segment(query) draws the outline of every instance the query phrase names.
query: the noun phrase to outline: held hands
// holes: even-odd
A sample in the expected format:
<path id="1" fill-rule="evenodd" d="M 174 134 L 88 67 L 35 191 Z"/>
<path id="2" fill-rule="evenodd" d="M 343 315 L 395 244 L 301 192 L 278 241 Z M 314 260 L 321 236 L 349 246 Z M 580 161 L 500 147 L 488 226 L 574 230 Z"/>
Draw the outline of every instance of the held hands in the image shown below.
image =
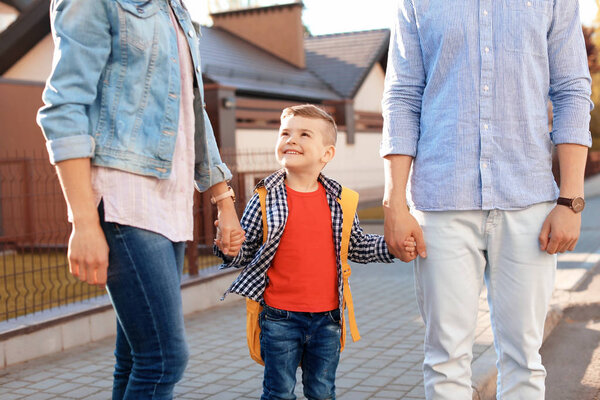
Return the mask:
<path id="1" fill-rule="evenodd" d="M 103 231 L 98 223 L 77 223 L 73 225 L 73 229 L 69 240 L 68 253 L 69 268 L 72 275 L 84 282 L 104 288 L 106 283 L 107 275 L 109 249 Z"/>
<path id="2" fill-rule="evenodd" d="M 422 230 L 415 218 L 409 213 L 405 206 L 400 205 L 395 207 L 388 205 L 384 205 L 384 236 L 390 252 L 399 259 L 405 262 L 409 262 L 415 259 L 418 255 L 424 258 L 427 256 L 425 243 Z"/>
<path id="3" fill-rule="evenodd" d="M 549 214 L 543 224 L 539 238 L 540 246 L 541 250 L 551 254 L 561 253 L 574 250 L 580 235 L 581 219 L 581 214 L 575 213 L 568 207 L 557 205 Z"/>
<path id="4" fill-rule="evenodd" d="M 217 228 L 217 236 L 215 240 L 215 243 L 224 254 L 229 256 L 234 257 L 238 254 L 245 239 L 245 231 L 241 228 L 233 202 L 230 197 L 219 202 L 218 219 L 214 223 Z"/>
<path id="5" fill-rule="evenodd" d="M 217 233 L 214 242 L 224 254 L 233 257 L 237 256 L 245 239 L 245 234 L 243 230 L 239 231 L 233 231 L 230 235 L 228 244 L 225 244 L 225 242 L 222 230 L 219 227 L 219 221 L 215 219 L 214 224 L 217 229 Z"/>

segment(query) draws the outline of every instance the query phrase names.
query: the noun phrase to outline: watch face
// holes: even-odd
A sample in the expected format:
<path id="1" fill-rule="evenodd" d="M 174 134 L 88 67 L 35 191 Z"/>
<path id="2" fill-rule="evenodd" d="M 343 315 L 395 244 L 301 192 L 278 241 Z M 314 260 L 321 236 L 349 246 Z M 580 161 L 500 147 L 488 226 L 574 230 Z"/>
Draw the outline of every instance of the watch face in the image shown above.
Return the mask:
<path id="1" fill-rule="evenodd" d="M 584 199 L 580 197 L 573 198 L 571 206 L 574 212 L 578 213 L 582 211 L 584 209 L 585 203 Z"/>

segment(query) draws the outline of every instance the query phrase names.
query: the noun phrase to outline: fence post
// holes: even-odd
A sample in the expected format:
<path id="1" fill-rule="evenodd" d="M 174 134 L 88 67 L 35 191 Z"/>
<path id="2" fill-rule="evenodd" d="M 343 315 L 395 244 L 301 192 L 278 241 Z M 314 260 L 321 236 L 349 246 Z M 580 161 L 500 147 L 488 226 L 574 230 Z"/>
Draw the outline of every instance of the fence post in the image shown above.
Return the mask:
<path id="1" fill-rule="evenodd" d="M 193 210 L 193 217 L 194 221 L 193 226 L 193 237 L 192 241 L 187 242 L 186 252 L 186 256 L 188 261 L 188 272 L 190 276 L 194 276 L 198 275 L 198 246 L 200 238 L 200 227 L 198 221 L 198 217 L 200 214 L 199 206 L 200 204 L 200 193 L 194 189 Z"/>
<path id="2" fill-rule="evenodd" d="M 33 207 L 32 198 L 33 194 L 32 189 L 33 184 L 32 167 L 31 168 L 32 160 L 29 158 L 23 158 L 23 183 L 24 201 L 23 205 L 24 209 L 25 227 L 25 234 L 24 236 L 29 245 L 33 245 L 34 228 L 33 217 L 34 212 Z"/>

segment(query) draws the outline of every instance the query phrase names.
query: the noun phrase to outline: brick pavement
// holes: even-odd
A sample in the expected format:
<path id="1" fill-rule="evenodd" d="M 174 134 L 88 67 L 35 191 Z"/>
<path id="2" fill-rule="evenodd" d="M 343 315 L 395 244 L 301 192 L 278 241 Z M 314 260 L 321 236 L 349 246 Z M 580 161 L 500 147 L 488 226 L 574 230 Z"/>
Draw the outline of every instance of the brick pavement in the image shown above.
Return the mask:
<path id="1" fill-rule="evenodd" d="M 411 400 L 424 399 L 421 370 L 423 326 L 415 301 L 411 266 L 398 261 L 390 265 L 354 266 L 351 280 L 358 322 L 363 340 L 353 344 L 349 339 L 338 370 L 337 387 L 338 397 L 343 400 L 378 399 L 394 399 Z M 186 321 L 191 357 L 184 379 L 176 388 L 176 399 L 236 399 L 243 400 L 259 398 L 261 393 L 262 367 L 254 363 L 247 354 L 245 338 L 245 305 L 240 301 L 219 306 L 206 311 L 187 316 Z M 0 396 L 1 400 L 22 399 L 109 399 L 113 358 L 112 353 L 114 339 L 108 339 L 0 370 Z M 576 252 L 582 253 L 581 263 L 577 257 L 559 262 L 559 268 L 565 270 L 590 269 L 596 262 L 589 262 L 591 256 L 600 254 L 599 232 L 600 197 L 589 200 L 584 217 L 584 231 Z M 478 369 L 494 370 L 493 360 L 489 356 L 493 350 L 488 308 L 483 293 L 480 300 L 480 310 L 473 361 L 480 359 Z M 296 393 L 301 400 L 302 389 L 299 384 Z"/>
<path id="2" fill-rule="evenodd" d="M 338 398 L 346 400 L 375 399 L 424 399 L 421 370 L 423 326 L 415 301 L 412 274 L 412 266 L 398 262 L 391 265 L 355 265 L 351 279 L 357 318 L 362 339 L 354 343 L 349 339 L 338 370 L 337 387 Z M 257 399 L 261 395 L 262 367 L 254 363 L 247 354 L 245 338 L 245 304 L 239 301 L 188 316 L 186 322 L 191 358 L 184 378 L 176 390 L 176 399 Z M 108 339 L 68 351 L 0 370 L 0 396 L 1 400 L 22 399 L 109 399 L 111 383 L 113 339 Z M 489 348 L 492 342 L 483 301 L 475 353 L 475 358 Z M 295 393 L 303 400 L 300 383 Z"/>

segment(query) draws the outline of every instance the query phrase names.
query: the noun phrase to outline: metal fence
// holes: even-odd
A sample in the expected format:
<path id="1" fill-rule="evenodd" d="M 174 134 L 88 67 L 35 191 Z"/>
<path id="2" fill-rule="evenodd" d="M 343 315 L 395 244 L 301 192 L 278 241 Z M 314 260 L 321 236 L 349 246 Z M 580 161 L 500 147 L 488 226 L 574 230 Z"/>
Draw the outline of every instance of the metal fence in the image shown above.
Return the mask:
<path id="1" fill-rule="evenodd" d="M 23 154 L 18 156 L 0 157 L 0 322 L 24 315 L 104 295 L 105 291 L 77 280 L 69 274 L 66 252 L 71 228 L 67 220 L 67 210 L 54 168 L 49 163 L 46 154 Z M 196 192 L 194 200 L 194 240 L 188 243 L 186 253 L 185 272 L 193 277 L 201 269 L 218 264 L 220 260 L 212 255 L 212 244 L 215 232 L 213 222 L 216 218 L 216 208 L 209 203 L 209 194 Z M 234 178 L 230 183 L 237 195 L 236 207 L 240 216 L 256 181 L 275 169 L 272 151 L 247 151 L 243 152 L 223 151 L 223 157 L 234 173 Z"/>

